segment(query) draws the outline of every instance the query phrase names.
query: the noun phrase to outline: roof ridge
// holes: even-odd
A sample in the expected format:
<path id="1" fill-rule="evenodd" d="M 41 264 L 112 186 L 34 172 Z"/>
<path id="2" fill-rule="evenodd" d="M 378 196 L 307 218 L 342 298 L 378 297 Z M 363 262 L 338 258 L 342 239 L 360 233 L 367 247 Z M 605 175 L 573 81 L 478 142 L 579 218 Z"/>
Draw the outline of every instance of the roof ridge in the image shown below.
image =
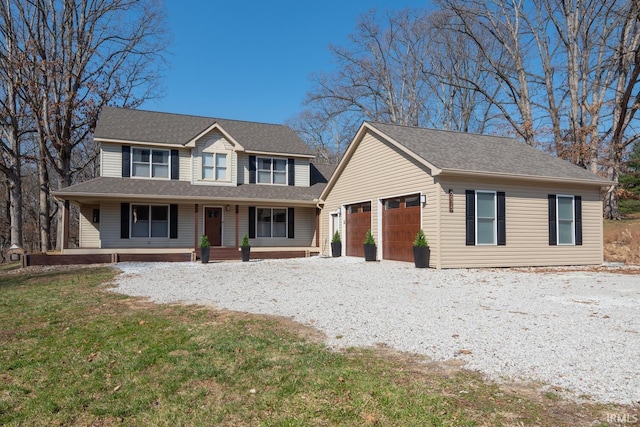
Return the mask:
<path id="1" fill-rule="evenodd" d="M 120 107 L 110 106 L 106 107 L 118 110 L 126 110 L 131 111 L 142 112 L 175 116 L 196 118 L 201 119 L 207 119 L 217 121 L 228 121 L 242 123 L 260 124 L 261 125 L 273 126 L 288 127 L 288 126 L 284 124 L 263 122 L 246 120 L 233 119 L 190 114 L 178 113 L 163 111 L 151 110 L 135 108 Z"/>
<path id="2" fill-rule="evenodd" d="M 458 135 L 466 135 L 483 137 L 492 138 L 498 138 L 510 140 L 516 142 L 521 142 L 517 138 L 508 136 L 488 134 L 484 134 L 475 132 L 468 132 L 433 128 L 400 124 L 380 122 L 381 121 L 364 121 L 375 126 L 376 124 L 390 126 L 406 128 L 420 130 L 424 130 L 437 132 L 450 133 Z"/>

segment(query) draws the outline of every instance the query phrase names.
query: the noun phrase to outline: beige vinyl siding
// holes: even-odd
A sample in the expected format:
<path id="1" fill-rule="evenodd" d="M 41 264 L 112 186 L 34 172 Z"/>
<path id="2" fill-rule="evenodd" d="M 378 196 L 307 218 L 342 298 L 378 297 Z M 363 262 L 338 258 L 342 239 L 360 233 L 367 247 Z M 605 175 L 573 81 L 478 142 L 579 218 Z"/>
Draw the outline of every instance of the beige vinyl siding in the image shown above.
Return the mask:
<path id="1" fill-rule="evenodd" d="M 295 186 L 306 187 L 310 187 L 310 163 L 309 159 L 295 159 Z"/>
<path id="2" fill-rule="evenodd" d="M 102 240 L 102 248 L 184 248 L 193 247 L 194 241 L 193 229 L 194 225 L 194 204 L 180 204 L 178 207 L 178 239 L 162 238 L 138 238 L 120 239 L 121 204 L 117 202 L 103 202 L 101 210 L 101 219 L 100 224 Z M 128 203 L 136 204 L 135 200 Z M 165 204 L 169 205 L 170 201 Z"/>
<path id="3" fill-rule="evenodd" d="M 249 156 L 245 154 L 237 154 L 237 184 L 249 184 Z"/>
<path id="4" fill-rule="evenodd" d="M 101 176 L 110 177 L 122 177 L 122 146 L 118 144 L 105 143 L 101 143 L 102 156 L 101 161 Z"/>
<path id="5" fill-rule="evenodd" d="M 191 155 L 192 150 L 188 149 L 179 149 L 179 181 L 190 181 L 192 176 L 192 153 Z"/>
<path id="6" fill-rule="evenodd" d="M 603 262 L 602 222 L 602 205 L 598 188 L 582 186 L 543 184 L 524 181 L 504 181 L 474 178 L 467 181 L 456 179 L 442 180 L 441 203 L 441 243 L 440 260 L 442 268 L 474 267 L 501 267 L 599 264 Z M 505 191 L 506 195 L 505 203 L 506 219 L 506 246 L 467 246 L 465 235 L 465 190 Z M 583 245 L 550 246 L 548 242 L 548 194 L 579 195 L 582 199 Z M 448 188 L 454 190 L 454 213 L 448 213 Z"/>
<path id="7" fill-rule="evenodd" d="M 100 248 L 100 223 L 93 223 L 93 209 L 98 209 L 99 205 L 91 205 L 89 206 L 85 205 L 80 208 L 79 226 L 80 236 L 80 241 L 79 248 Z M 99 221 L 103 221 L 101 217 Z"/>
<path id="8" fill-rule="evenodd" d="M 380 258 L 382 243 L 380 214 L 381 212 L 381 200 L 389 197 L 419 193 L 427 195 L 427 204 L 421 209 L 422 225 L 431 249 L 431 263 L 434 263 L 439 246 L 437 230 L 438 198 L 438 186 L 433 180 L 427 167 L 408 157 L 386 141 L 374 134 L 368 132 L 363 137 L 326 199 L 321 216 L 321 238 L 320 247 L 323 254 L 329 255 L 331 237 L 329 231 L 330 213 L 356 202 L 371 201 L 372 232 L 378 246 L 378 254 Z M 344 211 L 341 220 L 341 233 L 343 243 L 347 237 L 344 231 L 345 222 Z"/>
<path id="9" fill-rule="evenodd" d="M 260 247 L 304 247 L 315 246 L 315 229 L 316 223 L 315 208 L 294 207 L 295 223 L 295 236 L 293 239 L 285 238 L 260 238 L 250 239 L 251 246 Z M 248 206 L 240 206 L 239 221 L 239 229 L 240 243 L 243 236 L 249 232 L 248 225 Z M 260 205 L 259 207 L 286 207 L 284 206 L 266 206 Z"/>

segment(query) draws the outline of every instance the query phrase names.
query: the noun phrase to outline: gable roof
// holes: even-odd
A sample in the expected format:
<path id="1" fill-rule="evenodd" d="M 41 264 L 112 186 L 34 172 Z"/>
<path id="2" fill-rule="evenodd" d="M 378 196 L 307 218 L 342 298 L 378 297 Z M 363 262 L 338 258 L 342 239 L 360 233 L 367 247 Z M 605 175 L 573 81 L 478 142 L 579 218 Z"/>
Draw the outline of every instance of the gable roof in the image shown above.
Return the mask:
<path id="1" fill-rule="evenodd" d="M 98 140 L 108 140 L 162 144 L 185 145 L 202 133 L 216 124 L 241 144 L 245 151 L 254 152 L 291 154 L 308 157 L 313 157 L 312 151 L 295 133 L 292 129 L 284 125 L 262 123 L 215 118 L 169 113 L 111 107 L 103 107 L 93 137 Z"/>
<path id="2" fill-rule="evenodd" d="M 576 165 L 543 152 L 513 138 L 487 135 L 464 133 L 373 122 L 364 122 L 348 149 L 322 195 L 323 199 L 339 176 L 362 139 L 367 132 L 374 132 L 401 150 L 424 164 L 431 169 L 433 175 L 451 175 L 455 174 L 482 175 L 497 177 L 514 177 L 547 181 L 559 181 L 578 182 L 604 186 L 611 185 L 611 182 Z"/>

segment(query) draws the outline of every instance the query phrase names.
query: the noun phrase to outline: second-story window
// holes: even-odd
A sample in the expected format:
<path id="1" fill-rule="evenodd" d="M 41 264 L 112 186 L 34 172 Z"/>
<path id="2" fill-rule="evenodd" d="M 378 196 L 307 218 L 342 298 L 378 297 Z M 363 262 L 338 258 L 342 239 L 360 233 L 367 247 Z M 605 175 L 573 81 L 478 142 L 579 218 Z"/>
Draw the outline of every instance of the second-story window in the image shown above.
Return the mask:
<path id="1" fill-rule="evenodd" d="M 257 183 L 278 184 L 287 185 L 287 159 L 265 158 L 257 158 Z"/>
<path id="2" fill-rule="evenodd" d="M 170 150 L 164 150 L 150 149 L 132 148 L 132 176 L 137 177 L 169 178 L 169 168 Z"/>
<path id="3" fill-rule="evenodd" d="M 205 180 L 228 180 L 227 175 L 227 154 L 223 153 L 203 153 L 202 162 L 202 178 Z"/>

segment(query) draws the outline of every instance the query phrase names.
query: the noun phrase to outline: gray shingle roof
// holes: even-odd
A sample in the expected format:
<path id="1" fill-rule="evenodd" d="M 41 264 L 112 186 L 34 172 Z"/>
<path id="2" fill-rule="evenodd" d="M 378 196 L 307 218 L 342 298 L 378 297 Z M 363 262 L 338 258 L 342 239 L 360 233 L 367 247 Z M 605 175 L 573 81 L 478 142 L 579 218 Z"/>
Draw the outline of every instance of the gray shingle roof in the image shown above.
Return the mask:
<path id="1" fill-rule="evenodd" d="M 239 201 L 264 200 L 282 200 L 309 203 L 317 199 L 326 185 L 326 180 L 316 183 L 309 187 L 283 186 L 248 184 L 233 186 L 193 185 L 188 181 L 141 179 L 106 177 L 99 177 L 92 180 L 70 186 L 54 192 L 54 196 L 72 199 L 80 197 L 88 197 L 97 199 L 130 197 L 138 199 L 153 198 L 164 198 L 178 200 L 200 199 L 202 200 L 231 199 Z"/>
<path id="2" fill-rule="evenodd" d="M 101 113 L 94 134 L 95 138 L 145 142 L 163 144 L 185 144 L 214 124 L 217 123 L 247 150 L 309 156 L 313 154 L 310 149 L 295 133 L 292 129 L 284 125 L 251 122 L 149 111 L 108 107 L 104 107 Z"/>
<path id="3" fill-rule="evenodd" d="M 491 174 L 507 174 L 531 177 L 586 181 L 600 181 L 606 185 L 609 181 L 569 162 L 559 159 L 516 140 L 512 138 L 464 133 L 369 122 L 368 124 L 407 148 L 445 173 L 449 171 L 467 171 Z"/>

